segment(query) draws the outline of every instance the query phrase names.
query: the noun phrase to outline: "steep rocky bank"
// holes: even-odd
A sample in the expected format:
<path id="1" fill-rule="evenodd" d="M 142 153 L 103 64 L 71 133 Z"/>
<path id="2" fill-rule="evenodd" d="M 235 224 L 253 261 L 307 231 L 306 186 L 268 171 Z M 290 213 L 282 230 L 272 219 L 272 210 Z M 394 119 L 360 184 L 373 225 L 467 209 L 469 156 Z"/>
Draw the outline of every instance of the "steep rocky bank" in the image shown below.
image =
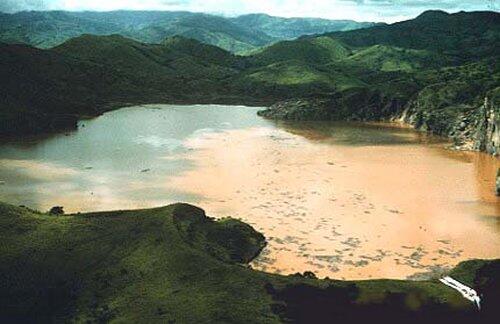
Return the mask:
<path id="1" fill-rule="evenodd" d="M 398 120 L 413 126 L 418 130 L 430 132 L 439 135 L 446 136 L 453 140 L 455 149 L 480 151 L 495 155 L 500 154 L 500 88 L 497 88 L 482 96 L 482 103 L 478 98 L 473 104 L 447 104 L 443 102 L 430 102 L 425 100 L 425 93 L 430 89 L 425 89 L 414 99 L 408 103 L 400 116 L 396 116 L 393 120 Z"/>
<path id="2" fill-rule="evenodd" d="M 497 91 L 497 95 L 490 100 L 486 96 L 484 104 L 481 108 L 478 115 L 478 121 L 476 129 L 476 139 L 474 143 L 474 149 L 487 152 L 496 155 L 500 154 L 500 107 L 499 103 L 500 95 L 499 97 L 500 91 Z"/>
<path id="3" fill-rule="evenodd" d="M 380 121 L 396 121 L 411 125 L 418 130 L 448 137 L 453 140 L 455 149 L 481 151 L 496 155 L 500 154 L 500 87 L 492 90 L 470 103 L 461 103 L 456 99 L 448 101 L 440 98 L 435 94 L 441 90 L 435 86 L 430 86 L 419 92 L 413 99 L 406 101 L 400 98 L 392 98 L 378 91 L 363 90 L 335 96 L 329 98 L 311 99 L 296 99 L 279 102 L 266 109 L 259 112 L 260 116 L 273 119 L 301 121 L 312 120 Z"/>
<path id="4" fill-rule="evenodd" d="M 500 167 L 497 172 L 496 181 L 496 195 L 499 196 L 500 196 Z"/>
<path id="5" fill-rule="evenodd" d="M 387 119 L 401 112 L 406 102 L 400 98 L 393 98 L 376 89 L 362 88 L 360 89 L 353 89 L 337 93 L 329 97 L 305 98 L 292 99 L 281 101 L 258 113 L 261 117 L 275 119 L 301 121 L 338 120 L 357 121 L 380 120 Z"/>

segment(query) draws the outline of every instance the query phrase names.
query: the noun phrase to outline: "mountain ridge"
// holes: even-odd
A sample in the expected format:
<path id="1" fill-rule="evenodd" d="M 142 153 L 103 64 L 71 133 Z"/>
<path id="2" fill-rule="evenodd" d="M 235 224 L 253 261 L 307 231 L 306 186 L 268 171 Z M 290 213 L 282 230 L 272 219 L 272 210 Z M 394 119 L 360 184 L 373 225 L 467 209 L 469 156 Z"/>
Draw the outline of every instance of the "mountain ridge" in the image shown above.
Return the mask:
<path id="1" fill-rule="evenodd" d="M 259 16 L 266 21 L 259 24 L 249 24 L 245 16 L 230 18 L 215 15 L 182 11 L 134 11 L 121 10 L 117 11 L 101 12 L 84 11 L 80 12 L 60 11 L 24 11 L 12 14 L 0 14 L 0 39 L 10 43 L 20 42 L 43 48 L 48 48 L 59 45 L 68 39 L 87 33 L 101 35 L 118 34 L 144 42 L 153 43 L 158 43 L 167 37 L 177 35 L 185 36 L 238 53 L 244 53 L 281 40 L 292 39 L 303 35 L 323 33 L 327 31 L 343 30 L 371 26 L 373 23 L 358 23 L 354 21 L 342 21 L 308 18 L 284 18 L 269 16 Z M 272 34 L 273 29 L 282 31 Z M 289 29 L 289 33 L 282 32 Z"/>
<path id="2" fill-rule="evenodd" d="M 432 50 L 443 54 L 456 56 L 457 60 L 461 61 L 464 55 L 476 58 L 486 55 L 495 55 L 499 54 L 498 46 L 491 46 L 487 49 L 482 48 L 482 44 L 500 43 L 500 13 L 489 11 L 461 12 L 451 14 L 432 11 L 427 11 L 412 20 L 403 21 L 389 25 L 377 26 L 367 29 L 354 30 L 341 33 L 333 32 L 325 35 L 337 39 L 353 47 L 365 47 L 380 44 L 422 50 Z"/>

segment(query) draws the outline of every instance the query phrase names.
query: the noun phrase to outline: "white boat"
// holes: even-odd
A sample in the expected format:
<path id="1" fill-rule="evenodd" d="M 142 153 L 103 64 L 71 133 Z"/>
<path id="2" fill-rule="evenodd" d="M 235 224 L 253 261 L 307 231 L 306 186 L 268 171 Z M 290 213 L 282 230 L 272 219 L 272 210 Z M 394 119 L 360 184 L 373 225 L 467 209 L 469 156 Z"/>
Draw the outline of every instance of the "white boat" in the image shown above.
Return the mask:
<path id="1" fill-rule="evenodd" d="M 481 307 L 481 300 L 479 296 L 475 290 L 465 285 L 449 276 L 447 276 L 440 279 L 438 280 L 444 284 L 456 290 L 461 293 L 463 297 L 469 300 L 475 304 L 480 311 Z"/>

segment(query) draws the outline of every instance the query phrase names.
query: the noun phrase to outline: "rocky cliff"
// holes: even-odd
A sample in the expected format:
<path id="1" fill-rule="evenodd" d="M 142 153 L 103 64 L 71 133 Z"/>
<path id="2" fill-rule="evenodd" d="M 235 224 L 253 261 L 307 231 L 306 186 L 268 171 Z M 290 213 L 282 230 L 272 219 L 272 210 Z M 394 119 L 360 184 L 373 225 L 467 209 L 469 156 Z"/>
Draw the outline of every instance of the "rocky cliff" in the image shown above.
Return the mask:
<path id="1" fill-rule="evenodd" d="M 482 101 L 478 100 L 470 104 L 464 103 L 457 103 L 453 100 L 451 105 L 444 100 L 430 100 L 426 94 L 427 91 L 433 91 L 436 89 L 425 89 L 418 94 L 416 98 L 410 101 L 406 106 L 400 116 L 395 119 L 413 126 L 417 129 L 423 131 L 427 131 L 435 134 L 449 137 L 453 140 L 455 149 L 481 151 L 496 155 L 500 154 L 500 88 L 497 88 L 481 96 Z"/>
<path id="2" fill-rule="evenodd" d="M 497 95 L 490 100 L 486 96 L 484 103 L 479 112 L 479 121 L 475 136 L 474 149 L 487 152 L 496 155 L 500 155 L 500 107 L 498 99 L 500 99 Z"/>
<path id="3" fill-rule="evenodd" d="M 400 113 L 405 105 L 405 101 L 399 98 L 391 97 L 376 89 L 361 88 L 359 89 L 353 89 L 337 93 L 329 97 L 291 99 L 279 102 L 266 109 L 259 112 L 260 116 L 273 119 L 292 120 L 336 120 L 359 121 L 385 120 Z"/>
<path id="4" fill-rule="evenodd" d="M 291 120 L 326 120 L 389 121 L 400 122 L 411 125 L 418 130 L 448 137 L 453 140 L 455 149 L 481 151 L 496 155 L 500 154 L 500 87 L 490 91 L 471 102 L 462 102 L 458 99 L 461 95 L 460 91 L 450 92 L 448 85 L 433 85 L 424 89 L 407 102 L 399 98 L 392 98 L 377 91 L 366 90 L 319 99 L 295 99 L 279 102 L 264 110 L 259 112 L 260 116 L 274 119 Z"/>

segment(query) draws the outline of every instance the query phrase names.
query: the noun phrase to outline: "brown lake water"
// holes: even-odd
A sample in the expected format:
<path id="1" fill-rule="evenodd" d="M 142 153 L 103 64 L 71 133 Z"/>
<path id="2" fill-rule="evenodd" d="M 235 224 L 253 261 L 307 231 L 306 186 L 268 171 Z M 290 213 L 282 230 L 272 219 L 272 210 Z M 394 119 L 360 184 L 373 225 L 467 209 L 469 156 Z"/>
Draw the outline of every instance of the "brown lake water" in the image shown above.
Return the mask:
<path id="1" fill-rule="evenodd" d="M 257 269 L 286 274 L 311 270 L 321 277 L 353 279 L 368 278 L 404 278 L 417 274 L 449 268 L 468 258 L 500 258 L 500 199 L 494 195 L 494 177 L 500 165 L 500 159 L 478 153 L 448 151 L 445 141 L 405 128 L 379 124 L 329 123 L 323 122 L 277 123 L 256 116 L 257 108 L 206 105 L 190 106 L 151 105 L 117 110 L 91 120 L 81 121 L 79 130 L 71 133 L 12 141 L 4 140 L 0 145 L 0 200 L 41 210 L 60 204 L 68 212 L 76 212 L 153 207 L 180 201 L 197 204 L 214 217 L 234 216 L 250 223 L 267 237 L 269 244 L 252 266 Z"/>

